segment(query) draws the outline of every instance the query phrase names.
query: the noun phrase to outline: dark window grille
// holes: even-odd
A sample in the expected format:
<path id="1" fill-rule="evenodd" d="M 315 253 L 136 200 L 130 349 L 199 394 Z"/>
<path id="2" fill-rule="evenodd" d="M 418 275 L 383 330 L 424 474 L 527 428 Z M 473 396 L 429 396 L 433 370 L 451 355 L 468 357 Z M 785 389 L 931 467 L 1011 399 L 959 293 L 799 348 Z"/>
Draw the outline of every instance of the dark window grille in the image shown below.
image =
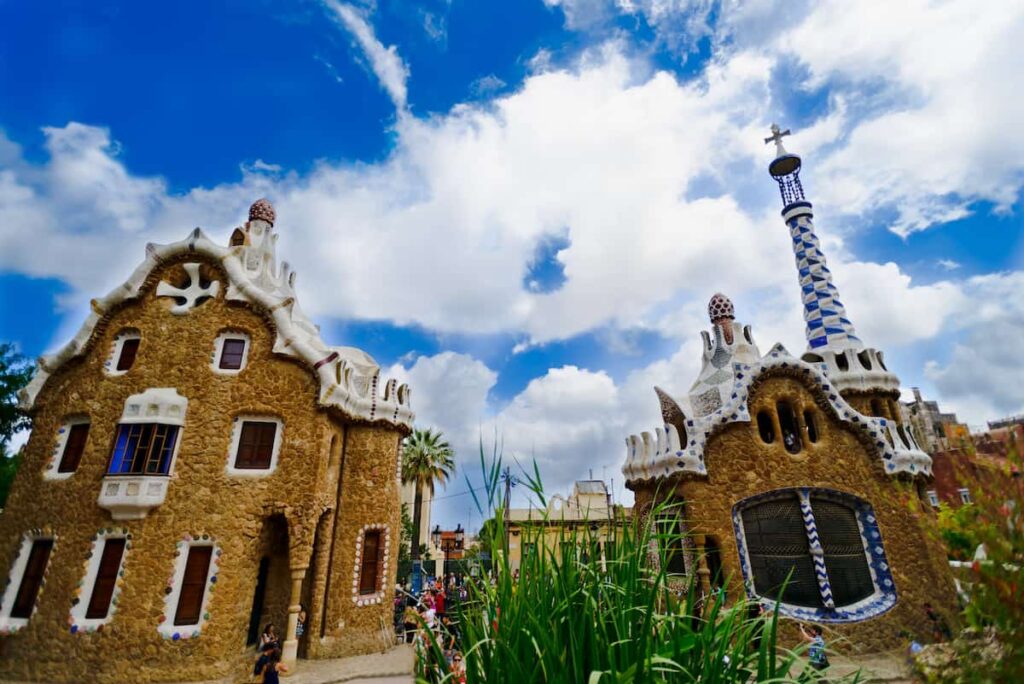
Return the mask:
<path id="1" fill-rule="evenodd" d="M 110 606 L 127 540 L 123 538 L 109 538 L 105 540 L 103 550 L 88 607 L 85 615 L 86 619 L 105 619 L 108 615 Z"/>
<path id="2" fill-rule="evenodd" d="M 769 444 L 774 441 L 775 435 L 774 425 L 770 414 L 768 410 L 763 410 L 757 413 L 757 424 L 760 437 L 764 443 Z"/>
<path id="3" fill-rule="evenodd" d="M 276 422 L 254 421 L 244 421 L 241 432 L 234 467 L 238 469 L 270 469 L 277 426 Z"/>
<path id="4" fill-rule="evenodd" d="M 219 369 L 234 370 L 241 370 L 246 343 L 246 339 L 232 338 L 223 340 L 219 365 Z"/>
<path id="5" fill-rule="evenodd" d="M 369 530 L 364 533 L 360 574 L 359 591 L 360 595 L 374 594 L 378 587 L 378 569 L 380 561 L 380 542 L 381 534 L 379 530 Z"/>
<path id="6" fill-rule="evenodd" d="M 127 371 L 132 367 L 135 361 L 140 344 L 140 338 L 127 338 L 122 341 L 119 355 L 116 366 L 116 371 Z"/>
<path id="7" fill-rule="evenodd" d="M 788 402 L 782 401 L 777 403 L 776 407 L 784 445 L 787 451 L 792 454 L 798 454 L 802 449 L 802 442 L 795 414 L 792 408 Z"/>
<path id="8" fill-rule="evenodd" d="M 837 606 L 850 605 L 871 596 L 875 589 L 865 554 L 863 538 L 853 509 L 841 503 L 812 496 L 811 503 L 824 554 L 824 558 L 833 594 L 834 601 Z"/>
<path id="9" fill-rule="evenodd" d="M 811 443 L 816 443 L 818 440 L 818 430 L 814 411 L 810 410 L 806 410 L 804 413 L 804 421 L 806 426 L 808 438 Z"/>
<path id="10" fill-rule="evenodd" d="M 680 503 L 673 503 L 658 512 L 657 531 L 664 559 L 666 573 L 670 575 L 682 575 L 686 573 L 685 525 L 684 521 L 685 507 Z"/>
<path id="11" fill-rule="evenodd" d="M 754 587 L 757 594 L 790 605 L 823 609 L 823 601 L 797 492 L 790 489 L 778 498 L 756 503 L 742 509 L 741 516 Z M 849 606 L 872 596 L 876 590 L 870 571 L 863 538 L 854 507 L 847 503 L 811 493 L 810 501 L 835 607 Z"/>
<path id="12" fill-rule="evenodd" d="M 78 423 L 70 426 L 68 435 L 58 468 L 58 473 L 68 473 L 76 471 L 80 463 L 86 443 L 89 430 L 89 423 Z"/>
<path id="13" fill-rule="evenodd" d="M 48 562 L 54 543 L 52 539 L 38 539 L 33 542 L 30 552 L 11 611 L 10 617 L 27 619 L 31 616 L 42 582 Z"/>
<path id="14" fill-rule="evenodd" d="M 167 475 L 173 455 L 179 428 L 173 425 L 150 423 L 120 424 L 107 474 L 114 475 Z"/>

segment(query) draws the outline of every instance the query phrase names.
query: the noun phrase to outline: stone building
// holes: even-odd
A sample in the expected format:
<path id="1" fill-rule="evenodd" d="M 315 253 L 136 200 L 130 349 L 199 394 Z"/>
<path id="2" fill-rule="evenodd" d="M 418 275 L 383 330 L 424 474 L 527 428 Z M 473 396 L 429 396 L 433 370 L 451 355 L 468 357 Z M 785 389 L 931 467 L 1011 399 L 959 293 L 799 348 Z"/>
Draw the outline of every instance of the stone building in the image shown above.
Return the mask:
<path id="1" fill-rule="evenodd" d="M 970 430 L 967 425 L 960 422 L 955 413 L 945 413 L 940 410 L 937 402 L 924 400 L 919 388 L 912 388 L 914 400 L 902 404 L 906 418 L 918 443 L 929 454 L 939 451 L 963 446 L 971 440 Z"/>
<path id="2" fill-rule="evenodd" d="M 572 553 L 585 557 L 593 554 L 595 559 L 603 560 L 616 535 L 615 530 L 629 520 L 631 509 L 613 505 L 605 482 L 601 480 L 581 480 L 575 482 L 571 493 L 566 497 L 556 494 L 549 499 L 545 508 L 509 508 L 507 512 L 508 529 L 507 540 L 509 567 L 514 570 L 520 567 L 525 556 L 531 553 L 553 553 L 555 558 L 561 558 L 561 547 L 573 543 Z M 585 541 L 590 548 L 580 546 Z"/>
<path id="3" fill-rule="evenodd" d="M 52 682 L 139 682 L 240 678 L 252 665 L 255 642 L 264 624 L 275 623 L 282 637 L 285 662 L 378 651 L 388 639 L 399 534 L 398 444 L 411 427 L 408 387 L 380 380 L 378 364 L 360 349 L 328 346 L 296 301 L 293 272 L 275 257 L 274 209 L 260 199 L 225 247 L 212 241 L 198 228 L 179 243 L 146 246 L 146 258 L 125 283 L 91 304 L 92 312 L 70 344 L 39 360 L 39 370 L 21 397 L 35 424 L 0 524 L 0 570 L 8 579 L 0 604 L 0 677 Z M 301 638 L 297 626 L 300 604 L 308 615 Z"/>
<path id="4" fill-rule="evenodd" d="M 922 636 L 930 633 L 923 605 L 928 602 L 951 618 L 956 596 L 945 553 L 934 534 L 931 508 L 922 501 L 931 472 L 931 459 L 917 444 L 899 409 L 899 379 L 887 367 L 883 353 L 861 341 L 846 313 L 814 232 L 811 203 L 805 199 L 799 176 L 801 159 L 783 150 L 779 128 L 772 127 L 778 155 L 769 168 L 783 195 L 783 213 L 796 258 L 808 347 L 799 359 L 778 344 L 762 355 L 750 327 L 736 322 L 732 302 L 717 293 L 709 304 L 711 331 L 703 333 L 703 366 L 687 397 L 672 396 L 656 387 L 665 426 L 627 439 L 627 458 L 623 470 L 634 496 L 637 517 L 657 514 L 656 525 L 674 527 L 686 535 L 660 557 L 674 571 L 697 579 L 703 592 L 721 585 L 729 597 L 744 595 L 773 607 L 777 601 L 782 617 L 828 624 L 832 643 L 845 636 L 844 648 L 876 650 L 899 646 L 903 629 Z M 793 639 L 792 625 L 784 626 L 783 637 Z"/>

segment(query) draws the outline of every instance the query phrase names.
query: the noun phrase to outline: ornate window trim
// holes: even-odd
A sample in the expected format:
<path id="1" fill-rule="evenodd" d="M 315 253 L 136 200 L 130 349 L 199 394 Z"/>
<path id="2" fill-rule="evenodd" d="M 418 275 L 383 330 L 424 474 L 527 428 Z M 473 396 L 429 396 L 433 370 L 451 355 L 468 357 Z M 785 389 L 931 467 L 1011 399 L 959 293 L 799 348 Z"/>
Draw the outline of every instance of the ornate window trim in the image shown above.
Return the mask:
<path id="1" fill-rule="evenodd" d="M 43 473 L 44 479 L 54 481 L 65 480 L 75 475 L 77 468 L 73 471 L 60 473 L 58 469 L 61 463 L 71 430 L 74 425 L 91 423 L 90 417 L 86 414 L 73 414 L 64 418 L 57 432 L 51 456 Z"/>
<path id="2" fill-rule="evenodd" d="M 117 367 L 124 344 L 127 340 L 134 339 L 141 340 L 141 333 L 138 329 L 132 328 L 126 328 L 118 332 L 113 341 L 110 354 L 104 364 L 104 369 L 107 375 L 112 376 L 120 376 L 124 375 L 130 371 L 132 367 L 122 370 L 118 370 Z"/>
<path id="3" fill-rule="evenodd" d="M 22 535 L 22 541 L 17 554 L 12 563 L 8 574 L 7 583 L 0 601 L 0 635 L 16 632 L 26 626 L 32 617 L 18 618 L 10 616 L 11 610 L 25 573 L 32 548 L 35 541 L 40 540 L 53 540 L 53 545 L 43 575 L 39 590 L 32 608 L 32 616 L 38 610 L 38 606 L 45 591 L 46 581 L 52 565 L 53 555 L 57 549 L 57 536 L 50 527 L 32 529 Z"/>
<path id="4" fill-rule="evenodd" d="M 209 604 L 216 585 L 222 551 L 214 538 L 209 534 L 193 535 L 186 534 L 175 546 L 175 558 L 172 573 L 165 588 L 164 610 L 157 629 L 163 638 L 175 641 L 198 637 L 205 623 L 210 620 Z M 199 622 L 193 625 L 175 625 L 174 621 L 190 548 L 193 547 L 208 546 L 213 548 L 202 604 Z"/>
<path id="5" fill-rule="evenodd" d="M 238 375 L 247 368 L 248 358 L 251 348 L 251 336 L 245 331 L 238 329 L 225 329 L 219 334 L 214 343 L 214 349 L 211 359 L 211 369 L 215 374 L 229 376 Z M 229 339 L 244 339 L 244 345 L 240 367 L 237 369 L 230 369 L 220 368 L 220 364 L 225 341 Z"/>
<path id="6" fill-rule="evenodd" d="M 284 422 L 280 417 L 273 415 L 261 414 L 240 414 L 233 417 L 231 440 L 229 445 L 226 469 L 227 475 L 242 477 L 265 477 L 274 473 L 277 467 L 283 440 Z M 246 421 L 263 422 L 271 422 L 276 424 L 276 428 L 269 467 L 265 469 L 257 468 L 239 468 L 235 466 L 240 441 L 243 427 Z"/>
<path id="7" fill-rule="evenodd" d="M 733 506 L 733 523 L 745 589 L 748 597 L 774 608 L 778 604 L 779 614 L 799 619 L 827 623 L 841 623 L 856 622 L 876 617 L 893 608 L 897 600 L 895 585 L 885 552 L 879 527 L 871 505 L 858 497 L 836 490 L 803 487 L 778 489 L 744 499 Z M 743 510 L 758 503 L 787 496 L 798 497 L 815 564 L 815 571 L 825 608 L 816 608 L 790 605 L 756 594 L 742 517 Z M 875 591 L 871 596 L 849 605 L 836 607 L 832 604 L 832 591 L 823 556 L 814 554 L 813 549 L 820 546 L 813 510 L 809 503 L 811 496 L 835 501 L 846 505 L 854 511 L 864 548 L 865 556 Z"/>
<path id="8" fill-rule="evenodd" d="M 352 601 L 358 606 L 365 606 L 383 603 L 384 598 L 390 558 L 390 527 L 385 524 L 366 524 L 361 527 L 356 538 L 355 560 L 352 585 Z M 383 540 L 383 558 L 377 583 L 378 587 L 376 593 L 361 595 L 359 591 L 359 585 L 362 561 L 363 543 L 366 531 L 380 530 Z"/>
<path id="9" fill-rule="evenodd" d="M 90 633 L 102 630 L 103 626 L 111 621 L 117 609 L 124 582 L 125 563 L 132 546 L 132 535 L 127 528 L 101 528 L 94 536 L 84 566 L 85 570 L 83 580 L 76 588 L 68 620 L 71 633 Z M 107 539 L 125 539 L 126 542 L 118 570 L 118 575 L 110 602 L 107 616 L 103 619 L 86 617 L 89 602 L 97 576 L 105 544 Z"/>

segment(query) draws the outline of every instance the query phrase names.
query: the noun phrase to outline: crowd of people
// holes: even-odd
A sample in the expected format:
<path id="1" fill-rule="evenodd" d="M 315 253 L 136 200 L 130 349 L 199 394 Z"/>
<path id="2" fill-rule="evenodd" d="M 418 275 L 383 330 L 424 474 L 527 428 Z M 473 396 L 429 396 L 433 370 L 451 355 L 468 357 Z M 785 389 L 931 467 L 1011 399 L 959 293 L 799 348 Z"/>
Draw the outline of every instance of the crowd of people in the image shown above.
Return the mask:
<path id="1" fill-rule="evenodd" d="M 445 663 L 432 663 L 433 667 L 443 667 L 453 674 L 455 683 L 466 682 L 465 664 L 462 652 L 461 635 L 459 630 L 457 605 L 468 599 L 468 588 L 464 576 L 451 573 L 445 578 L 428 578 L 423 589 L 417 597 L 401 587 L 396 588 L 395 608 L 396 618 L 396 631 L 407 643 L 411 643 L 431 661 L 435 643 L 444 653 Z"/>

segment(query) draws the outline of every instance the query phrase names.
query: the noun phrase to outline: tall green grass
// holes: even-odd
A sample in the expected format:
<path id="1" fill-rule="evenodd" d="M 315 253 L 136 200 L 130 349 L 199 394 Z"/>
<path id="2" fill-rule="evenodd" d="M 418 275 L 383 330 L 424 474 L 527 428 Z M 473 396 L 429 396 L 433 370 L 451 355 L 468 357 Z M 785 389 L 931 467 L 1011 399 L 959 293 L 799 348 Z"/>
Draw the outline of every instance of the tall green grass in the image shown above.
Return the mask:
<path id="1" fill-rule="evenodd" d="M 651 562 L 670 539 L 649 525 L 627 523 L 615 530 L 613 555 L 603 563 L 593 552 L 586 561 L 574 549 L 592 549 L 591 531 L 584 525 L 563 532 L 559 544 L 545 550 L 538 530 L 524 529 L 518 543 L 536 543 L 536 552 L 523 557 L 518 578 L 510 570 L 507 557 L 501 551 L 505 541 L 500 524 L 492 528 L 491 548 L 495 550 L 493 579 L 483 578 L 471 587 L 470 600 L 458 608 L 459 629 L 469 682 L 524 684 L 536 682 L 575 684 L 670 682 L 785 682 L 801 668 L 796 653 L 779 649 L 776 642 L 777 615 L 750 618 L 745 601 L 726 605 L 723 592 L 715 593 L 703 600 L 695 581 L 668 577 Z M 418 656 L 417 674 L 421 682 L 452 682 L 440 645 L 430 637 Z M 476 503 L 483 510 L 492 510 L 501 521 L 501 457 L 496 452 L 487 464 L 480 449 L 487 496 Z M 536 465 L 532 474 L 523 474 L 523 482 L 544 508 L 546 504 Z M 657 519 L 657 510 L 648 519 Z"/>

